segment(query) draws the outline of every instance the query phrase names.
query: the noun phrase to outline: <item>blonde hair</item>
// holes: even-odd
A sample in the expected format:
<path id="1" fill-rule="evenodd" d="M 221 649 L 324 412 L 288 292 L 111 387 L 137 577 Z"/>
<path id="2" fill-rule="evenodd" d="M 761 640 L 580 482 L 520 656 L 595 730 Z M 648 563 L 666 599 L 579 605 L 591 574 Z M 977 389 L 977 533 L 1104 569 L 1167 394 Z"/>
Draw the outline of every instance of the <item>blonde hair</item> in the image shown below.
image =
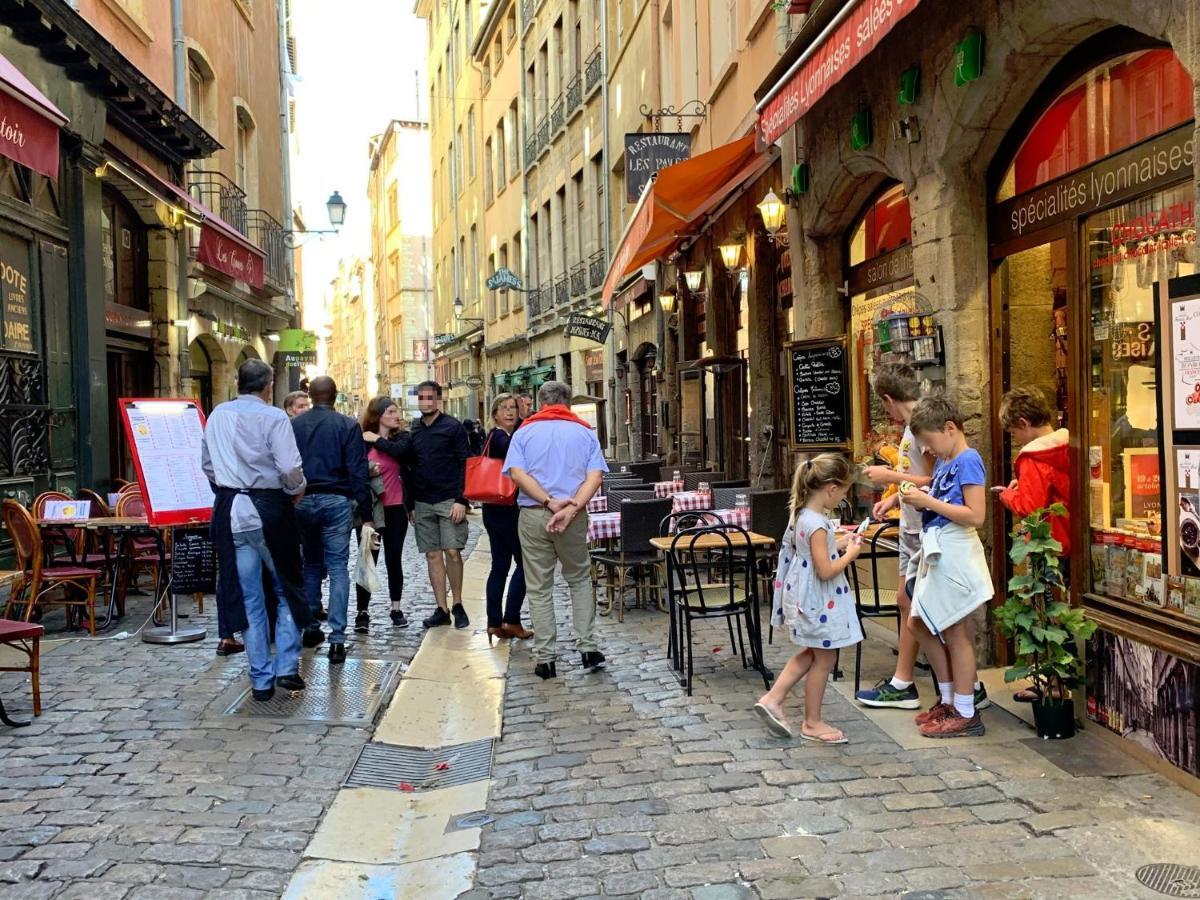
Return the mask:
<path id="1" fill-rule="evenodd" d="M 491 409 L 490 416 L 494 419 L 502 404 L 508 400 L 517 401 L 516 395 L 509 393 L 499 393 L 494 399 L 491 405 Z M 518 405 L 518 413 L 519 411 L 519 403 Z"/>
<path id="2" fill-rule="evenodd" d="M 805 507 L 815 492 L 830 485 L 850 485 L 855 477 L 855 467 L 844 457 L 835 453 L 824 453 L 805 460 L 798 465 L 793 479 L 790 512 L 791 517 L 795 518 Z"/>

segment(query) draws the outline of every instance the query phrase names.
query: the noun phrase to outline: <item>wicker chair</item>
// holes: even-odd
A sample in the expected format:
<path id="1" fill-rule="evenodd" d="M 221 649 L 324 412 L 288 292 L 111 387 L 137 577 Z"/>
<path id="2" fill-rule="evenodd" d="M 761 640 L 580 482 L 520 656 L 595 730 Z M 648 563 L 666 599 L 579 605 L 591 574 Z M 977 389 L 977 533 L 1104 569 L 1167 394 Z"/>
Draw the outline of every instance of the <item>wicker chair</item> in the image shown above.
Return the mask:
<path id="1" fill-rule="evenodd" d="M 721 472 L 689 472 L 684 474 L 684 480 L 685 490 L 692 491 L 697 490 L 700 483 L 707 483 L 711 486 L 715 482 L 719 482 L 725 478 L 725 473 Z"/>
<path id="2" fill-rule="evenodd" d="M 636 599 L 653 591 L 661 609 L 666 607 L 663 602 L 661 568 L 666 560 L 662 553 L 649 544 L 650 540 L 658 535 L 658 523 L 663 516 L 670 513 L 672 502 L 669 498 L 654 498 L 652 494 L 646 499 L 628 499 L 621 503 L 621 518 L 620 535 L 616 547 L 610 550 L 599 550 L 592 554 L 593 567 L 604 572 L 608 604 L 604 614 L 609 614 L 616 604 L 618 621 L 623 621 L 624 598 L 628 575 L 632 572 Z"/>
<path id="3" fill-rule="evenodd" d="M 13 588 L 5 608 L 4 618 L 9 619 L 14 607 L 25 607 L 24 621 L 31 621 L 36 606 L 62 605 L 67 608 L 69 620 L 72 607 L 82 607 L 87 610 L 89 634 L 95 635 L 95 599 L 97 582 L 103 573 L 98 569 L 81 566 L 68 566 L 46 567 L 43 563 L 42 535 L 32 514 L 16 501 L 4 499 L 0 513 L 12 541 L 18 569 L 24 574 L 20 585 Z M 57 591 L 62 591 L 62 597 L 50 599 Z M 72 599 L 71 595 L 73 591 L 81 595 L 79 599 Z"/>
<path id="4" fill-rule="evenodd" d="M 653 460 L 639 461 L 626 464 L 630 474 L 646 482 L 649 482 L 658 480 L 659 470 L 661 464 L 661 460 Z"/>
<path id="5" fill-rule="evenodd" d="M 650 485 L 643 487 L 624 487 L 612 489 L 606 492 L 608 504 L 608 512 L 620 512 L 624 502 L 651 499 L 655 499 L 654 490 Z"/>
<path id="6" fill-rule="evenodd" d="M 736 499 L 738 495 L 747 496 L 749 493 L 748 488 L 740 487 L 713 487 L 713 494 L 712 509 L 730 509 L 736 507 Z"/>
<path id="7" fill-rule="evenodd" d="M 738 480 L 714 481 L 710 482 L 711 488 L 750 488 L 750 481 L 746 479 Z"/>

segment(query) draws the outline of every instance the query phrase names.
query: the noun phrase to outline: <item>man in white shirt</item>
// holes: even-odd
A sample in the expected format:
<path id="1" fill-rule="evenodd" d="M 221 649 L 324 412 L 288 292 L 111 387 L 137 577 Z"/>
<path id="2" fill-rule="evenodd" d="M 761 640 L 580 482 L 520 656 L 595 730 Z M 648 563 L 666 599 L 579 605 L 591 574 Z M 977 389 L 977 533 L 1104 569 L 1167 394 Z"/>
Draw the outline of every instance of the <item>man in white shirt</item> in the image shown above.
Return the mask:
<path id="1" fill-rule="evenodd" d="M 230 631 L 243 631 L 255 700 L 271 700 L 276 685 L 288 690 L 302 690 L 306 686 L 299 674 L 300 636 L 298 628 L 311 622 L 300 578 L 300 560 L 293 506 L 303 495 L 306 484 L 299 453 L 287 413 L 272 406 L 273 369 L 261 360 L 249 360 L 238 369 L 238 398 L 219 405 L 208 419 L 202 446 L 202 467 L 215 488 L 212 529 L 219 565 L 218 605 Z M 279 602 L 274 634 L 275 658 L 272 662 L 270 647 L 271 639 L 263 586 L 263 567 L 271 574 Z"/>

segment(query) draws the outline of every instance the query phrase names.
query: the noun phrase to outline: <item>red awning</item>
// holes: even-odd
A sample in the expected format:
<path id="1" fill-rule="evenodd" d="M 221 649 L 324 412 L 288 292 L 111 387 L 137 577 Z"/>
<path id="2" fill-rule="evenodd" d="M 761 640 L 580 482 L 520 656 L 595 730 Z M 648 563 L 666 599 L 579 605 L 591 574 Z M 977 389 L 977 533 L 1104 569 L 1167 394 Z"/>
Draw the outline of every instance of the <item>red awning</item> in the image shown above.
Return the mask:
<path id="1" fill-rule="evenodd" d="M 855 66 L 872 51 L 900 20 L 912 12 L 921 0 L 860 0 L 849 0 L 846 5 L 758 105 L 758 132 L 764 145 L 771 145 L 782 136 Z"/>
<path id="2" fill-rule="evenodd" d="M 59 159 L 59 128 L 69 123 L 66 116 L 47 98 L 6 58 L 0 55 L 0 152 L 14 161 L 50 178 L 57 178 Z"/>
<path id="3" fill-rule="evenodd" d="M 755 151 L 756 136 L 752 134 L 685 161 L 662 169 L 644 191 L 622 237 L 604 283 L 602 301 L 607 308 L 618 285 L 626 275 L 671 252 L 690 235 L 699 230 L 707 216 L 740 186 L 761 174 L 775 160 L 773 155 Z"/>
<path id="4" fill-rule="evenodd" d="M 109 160 L 120 170 L 130 169 L 137 178 L 145 182 L 142 188 L 161 196 L 163 200 L 182 206 L 199 224 L 201 232 L 196 260 L 242 282 L 261 289 L 264 285 L 265 253 L 235 228 L 215 214 L 181 187 L 163 178 L 152 170 L 121 155 L 119 160 Z M 109 150 L 110 157 L 118 155 Z"/>

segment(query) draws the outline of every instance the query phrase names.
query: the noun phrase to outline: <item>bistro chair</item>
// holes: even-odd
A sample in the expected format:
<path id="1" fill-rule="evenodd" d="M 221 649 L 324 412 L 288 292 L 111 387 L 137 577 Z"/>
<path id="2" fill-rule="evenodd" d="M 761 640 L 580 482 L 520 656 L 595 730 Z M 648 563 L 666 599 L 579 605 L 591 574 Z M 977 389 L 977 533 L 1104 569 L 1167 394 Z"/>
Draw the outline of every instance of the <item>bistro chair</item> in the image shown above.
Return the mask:
<path id="1" fill-rule="evenodd" d="M 692 631 L 693 621 L 722 618 L 726 620 L 733 643 L 733 621 L 737 621 L 737 645 L 744 668 L 756 668 L 762 675 L 766 688 L 770 689 L 770 678 L 763 662 L 761 633 L 757 615 L 752 555 L 740 556 L 735 554 L 737 536 L 749 547 L 749 538 L 744 529 L 722 525 L 687 528 L 676 533 L 669 553 L 671 615 L 679 636 L 679 651 L 685 660 L 680 668 L 685 670 L 684 688 L 691 696 L 694 665 Z M 698 548 L 694 542 L 699 538 L 712 538 L 717 545 L 715 550 Z M 746 652 L 747 642 L 751 651 L 748 659 Z"/>
<path id="2" fill-rule="evenodd" d="M 90 501 L 93 515 L 90 517 L 108 517 L 113 514 L 105 498 L 95 491 L 91 489 L 83 488 L 78 491 L 78 499 L 83 500 Z"/>
<path id="3" fill-rule="evenodd" d="M 751 513 L 751 531 L 772 538 L 775 542 L 772 547 L 755 555 L 760 581 L 761 596 L 766 604 L 773 603 L 773 591 L 771 587 L 777 565 L 778 555 L 783 536 L 789 524 L 791 491 L 786 489 L 750 492 L 749 498 Z M 773 643 L 773 625 L 768 630 L 768 643 Z"/>
<path id="4" fill-rule="evenodd" d="M 864 619 L 895 618 L 898 634 L 900 627 L 900 610 L 897 598 L 897 590 L 881 588 L 880 560 L 895 560 L 899 558 L 898 544 L 900 537 L 898 524 L 889 522 L 877 528 L 864 545 L 864 551 L 855 564 L 848 568 L 851 583 L 856 599 L 856 610 L 860 623 Z M 861 641 L 856 647 L 855 668 L 855 691 L 859 691 L 861 680 L 861 665 L 862 645 Z M 861 582 L 860 568 L 869 561 L 870 583 L 864 586 Z M 889 562 L 888 569 L 894 573 L 896 563 Z"/>
<path id="5" fill-rule="evenodd" d="M 80 538 L 79 529 L 56 528 L 43 535 L 43 548 L 47 554 L 46 561 L 48 565 L 56 565 L 62 563 L 74 563 L 75 559 L 74 552 Z M 35 522 L 44 518 L 48 503 L 56 501 L 72 501 L 71 495 L 61 491 L 47 491 L 38 495 L 33 502 L 31 510 Z M 61 554 L 57 553 L 59 549 L 66 552 Z"/>
<path id="6" fill-rule="evenodd" d="M 30 674 L 32 691 L 33 713 L 35 717 L 41 715 L 40 676 L 40 640 L 44 633 L 44 628 L 40 624 L 4 618 L 0 620 L 0 645 L 23 654 L 27 657 L 27 662 L 22 665 L 12 664 L 0 665 L 0 672 L 26 672 Z M 23 727 L 30 723 L 13 721 L 8 715 L 1 700 L 0 702 L 0 721 L 10 727 Z"/>
<path id="7" fill-rule="evenodd" d="M 725 478 L 724 473 L 703 471 L 685 472 L 683 476 L 685 491 L 696 491 L 700 483 L 707 483 L 711 486 L 714 481 L 719 481 Z"/>
<path id="8" fill-rule="evenodd" d="M 710 482 L 710 486 L 714 489 L 719 488 L 744 488 L 748 489 L 750 486 L 750 482 L 747 478 L 740 480 L 736 480 L 716 481 Z"/>
<path id="9" fill-rule="evenodd" d="M 159 542 L 154 536 L 134 536 L 130 542 L 132 557 L 130 561 L 130 582 L 136 584 L 139 574 L 151 574 L 157 581 L 161 575 L 160 570 L 162 563 L 170 560 L 169 532 L 164 537 L 161 558 Z M 132 485 L 133 490 L 124 489 L 118 499 L 115 511 L 116 516 L 122 518 L 146 518 L 147 512 L 145 501 L 137 485 Z M 120 593 L 123 609 L 124 589 Z"/>
<path id="10" fill-rule="evenodd" d="M 659 468 L 661 464 L 661 460 L 656 459 L 633 462 L 626 464 L 628 468 L 629 473 L 645 482 L 652 482 L 658 480 Z"/>
<path id="11" fill-rule="evenodd" d="M 90 634 L 95 635 L 95 599 L 97 582 L 103 573 L 98 569 L 81 566 L 68 566 L 46 567 L 43 563 L 43 550 L 41 533 L 32 514 L 16 501 L 5 499 L 0 510 L 0 515 L 12 541 L 17 567 L 23 574 L 21 583 L 12 588 L 5 609 L 4 618 L 9 619 L 14 607 L 25 606 L 24 621 L 31 621 L 36 606 L 63 605 L 67 610 L 68 625 L 72 620 L 71 611 L 73 607 L 84 607 L 88 614 L 88 629 Z M 50 595 L 62 590 L 61 598 L 50 599 Z M 81 599 L 71 599 L 71 591 L 79 592 Z"/>
<path id="12" fill-rule="evenodd" d="M 128 480 L 121 478 L 113 478 L 111 484 L 113 488 L 113 492 L 117 493 L 125 487 L 131 484 Z"/>
<path id="13" fill-rule="evenodd" d="M 738 486 L 726 487 L 715 487 L 714 485 L 713 490 L 712 509 L 730 509 L 736 507 L 736 500 L 738 495 L 748 496 L 749 492 L 748 488 Z"/>
<path id="14" fill-rule="evenodd" d="M 595 569 L 603 572 L 608 604 L 604 614 L 610 614 L 616 602 L 618 622 L 623 621 L 624 599 L 628 575 L 632 574 L 635 592 L 635 601 L 639 601 L 652 590 L 660 607 L 665 608 L 662 595 L 660 571 L 665 559 L 664 555 L 650 544 L 650 540 L 658 536 L 657 522 L 671 511 L 671 498 L 655 499 L 652 495 L 648 498 L 627 499 L 620 503 L 620 534 L 616 545 L 613 549 L 598 550 L 592 554 L 592 562 Z"/>
<path id="15" fill-rule="evenodd" d="M 601 482 L 600 492 L 607 495 L 608 490 L 614 488 L 637 487 L 644 487 L 644 483 L 636 479 L 628 478 L 616 478 L 612 479 L 606 479 Z"/>
<path id="16" fill-rule="evenodd" d="M 636 500 L 655 499 L 654 491 L 651 486 L 640 485 L 635 487 L 624 486 L 608 490 L 605 495 L 608 503 L 608 512 L 621 512 L 622 504 L 628 500 Z"/>

